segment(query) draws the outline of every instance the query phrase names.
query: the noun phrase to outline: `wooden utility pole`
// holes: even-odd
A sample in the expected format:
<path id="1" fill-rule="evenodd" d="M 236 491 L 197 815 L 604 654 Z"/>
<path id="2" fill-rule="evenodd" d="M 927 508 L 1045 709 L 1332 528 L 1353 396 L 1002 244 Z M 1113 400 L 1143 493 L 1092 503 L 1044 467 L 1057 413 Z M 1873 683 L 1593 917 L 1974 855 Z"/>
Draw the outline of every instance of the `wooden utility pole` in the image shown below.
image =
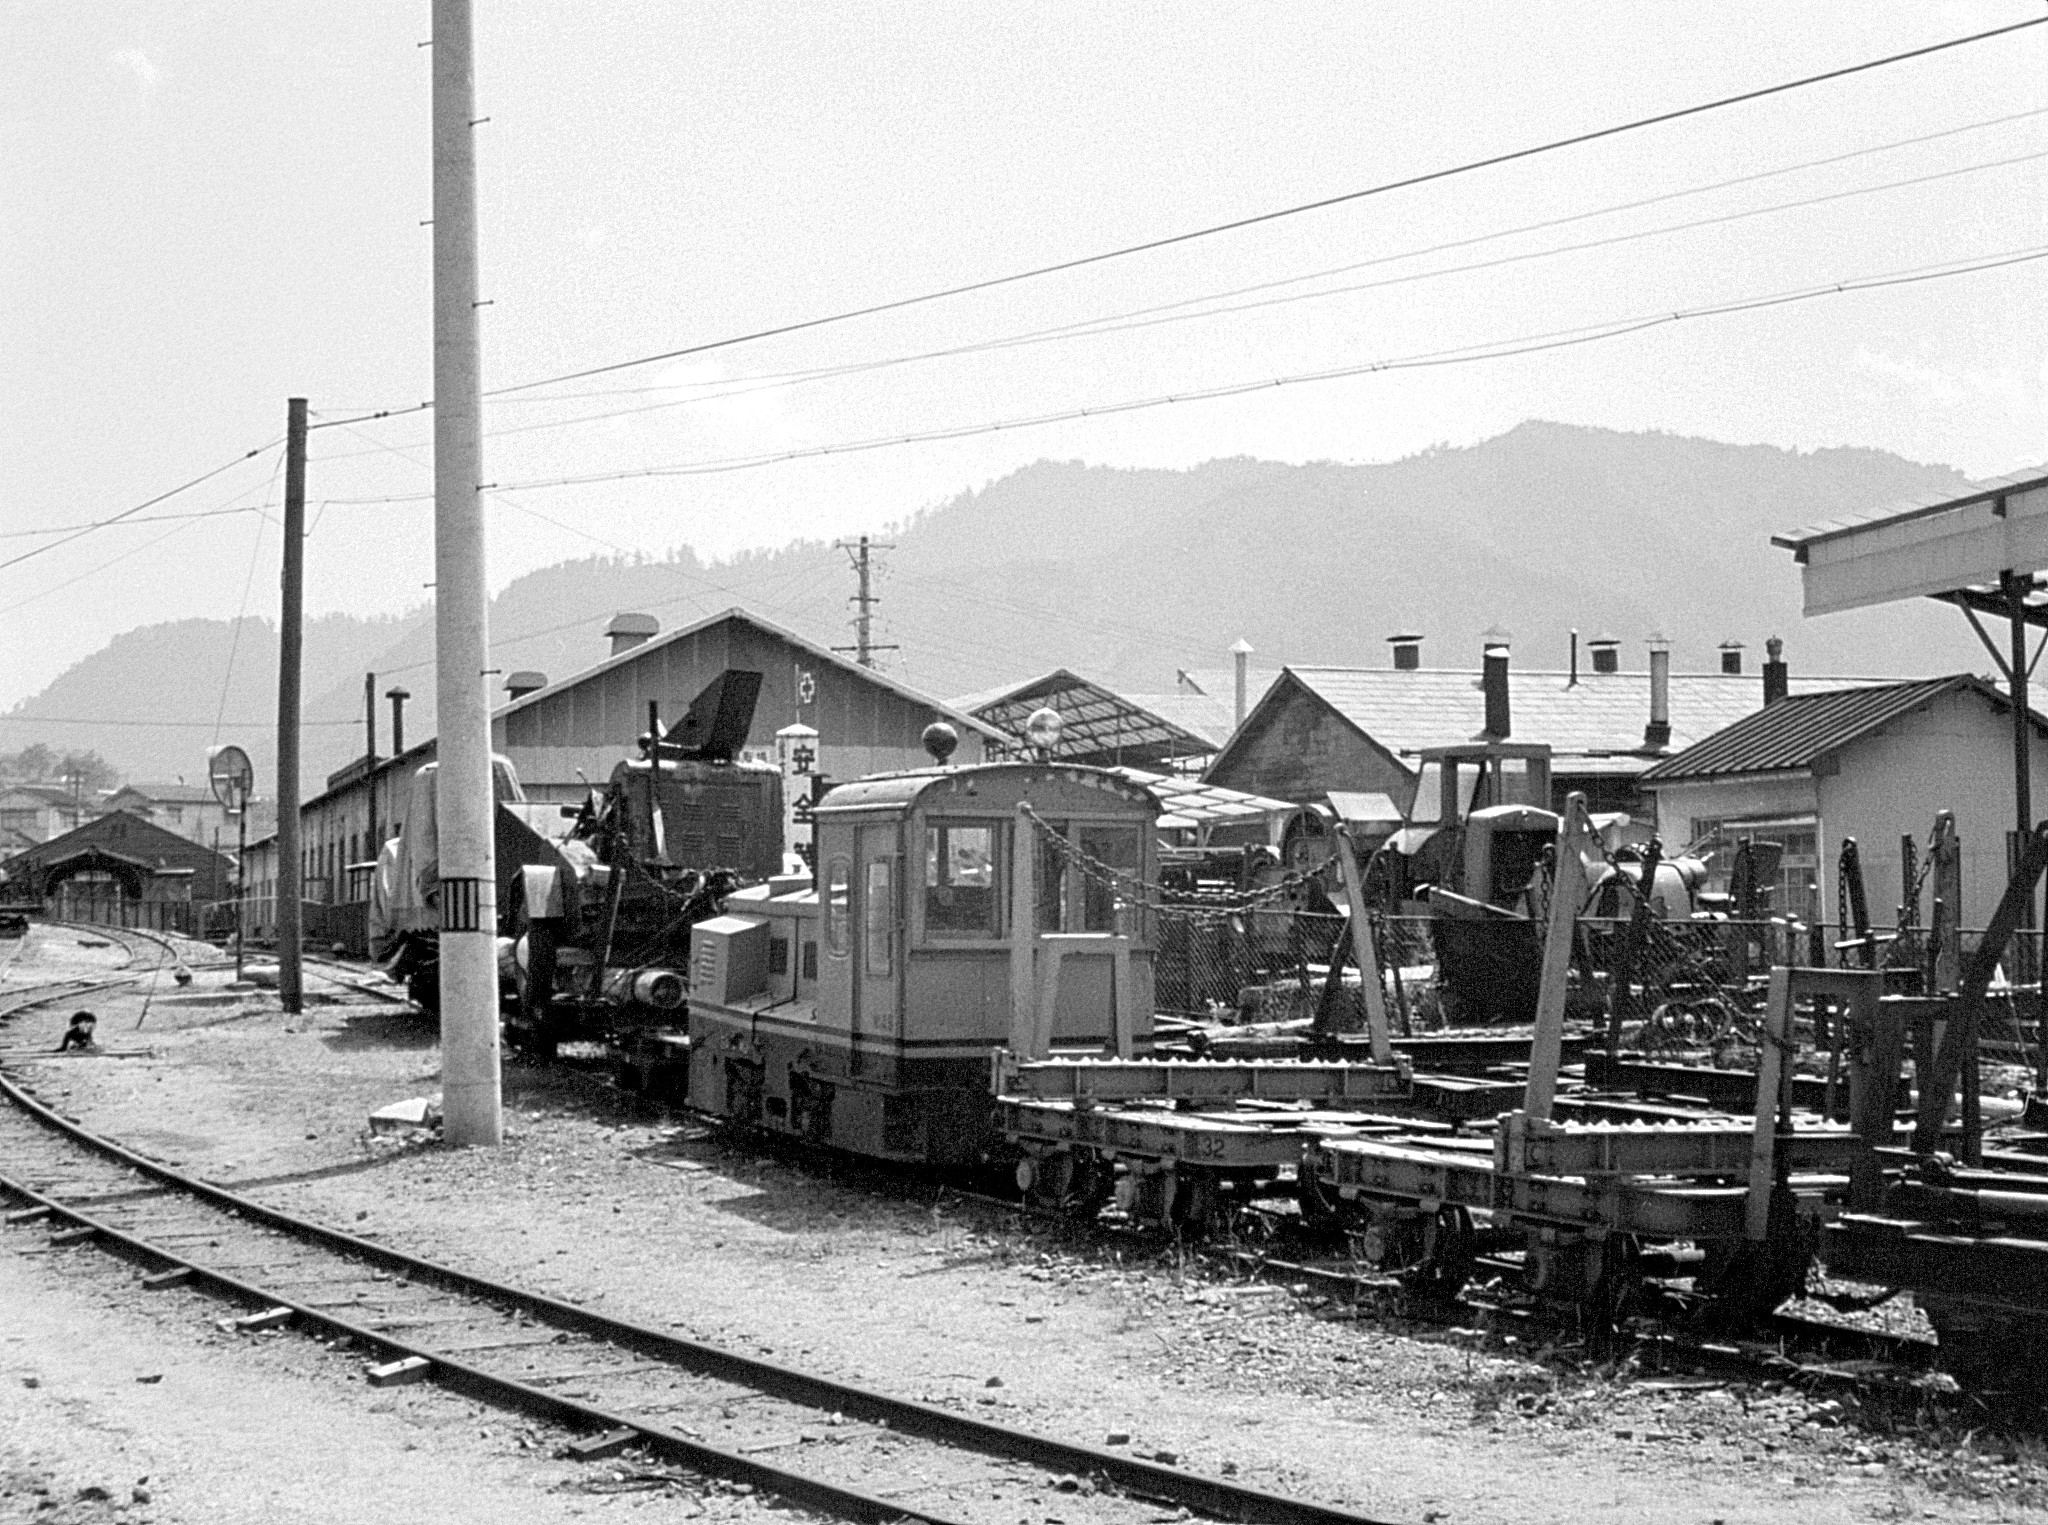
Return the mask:
<path id="1" fill-rule="evenodd" d="M 277 848 L 278 882 L 277 925 L 280 1001 L 285 1014 L 298 1014 L 302 1008 L 302 874 L 300 862 L 300 727 L 303 603 L 304 513 L 307 424 L 307 399 L 289 398 L 286 447 L 278 701 L 277 768 Z"/>
<path id="2" fill-rule="evenodd" d="M 838 541 L 835 545 L 847 551 L 857 575 L 858 591 L 849 601 L 858 605 L 855 620 L 857 643 L 852 647 L 834 647 L 835 652 L 855 652 L 857 662 L 864 667 L 874 668 L 873 652 L 900 649 L 894 645 L 876 645 L 872 639 L 872 607 L 881 601 L 872 591 L 872 551 L 894 549 L 893 545 L 872 544 L 868 536 L 862 535 L 855 541 Z"/>
<path id="3" fill-rule="evenodd" d="M 439 969 L 444 1137 L 453 1146 L 498 1145 L 502 1139 L 496 939 L 493 776 L 487 684 L 488 609 L 482 505 L 473 46 L 471 0 L 433 0 L 432 91 L 436 623 Z"/>

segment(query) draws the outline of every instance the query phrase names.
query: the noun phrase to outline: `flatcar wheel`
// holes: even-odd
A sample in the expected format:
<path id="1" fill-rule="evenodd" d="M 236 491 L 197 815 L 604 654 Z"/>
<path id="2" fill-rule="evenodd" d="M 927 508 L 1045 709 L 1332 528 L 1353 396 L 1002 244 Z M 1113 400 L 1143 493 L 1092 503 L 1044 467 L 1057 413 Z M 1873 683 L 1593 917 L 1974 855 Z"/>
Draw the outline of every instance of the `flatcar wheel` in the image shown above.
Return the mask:
<path id="1" fill-rule="evenodd" d="M 1192 1238 L 1204 1237 L 1213 1229 L 1222 1207 L 1216 1177 L 1204 1171 L 1175 1172 L 1173 1193 L 1167 1210 L 1167 1226 L 1177 1234 Z"/>
<path id="2" fill-rule="evenodd" d="M 1438 1209 L 1432 1227 L 1430 1247 L 1422 1263 L 1405 1279 L 1409 1290 L 1423 1296 L 1446 1301 L 1456 1298 L 1469 1280 L 1474 1266 L 1474 1229 L 1469 1211 L 1461 1205 L 1445 1204 Z"/>
<path id="3" fill-rule="evenodd" d="M 1024 1200 L 1029 1207 L 1042 1210 L 1060 1210 L 1066 1205 L 1075 1174 L 1073 1155 L 1065 1153 L 1058 1153 L 1023 1160 L 1019 1166 Z"/>
<path id="4" fill-rule="evenodd" d="M 1064 1215 L 1078 1222 L 1092 1222 L 1114 1193 L 1115 1175 L 1114 1164 L 1091 1151 L 1066 1156 L 1070 1170 L 1069 1182 L 1059 1205 Z"/>
<path id="5" fill-rule="evenodd" d="M 1926 1295 L 1915 1296 L 1936 1332 L 1938 1343 L 1938 1365 L 1964 1388 L 1975 1391 L 2020 1394 L 2039 1399 L 2048 1383 L 2040 1364 L 2048 1352 L 2048 1320 Z"/>
<path id="6" fill-rule="evenodd" d="M 1318 1236 L 1333 1235 L 1339 1232 L 1341 1224 L 1340 1202 L 1311 1170 L 1304 1168 L 1297 1178 L 1295 1194 L 1304 1229 Z"/>

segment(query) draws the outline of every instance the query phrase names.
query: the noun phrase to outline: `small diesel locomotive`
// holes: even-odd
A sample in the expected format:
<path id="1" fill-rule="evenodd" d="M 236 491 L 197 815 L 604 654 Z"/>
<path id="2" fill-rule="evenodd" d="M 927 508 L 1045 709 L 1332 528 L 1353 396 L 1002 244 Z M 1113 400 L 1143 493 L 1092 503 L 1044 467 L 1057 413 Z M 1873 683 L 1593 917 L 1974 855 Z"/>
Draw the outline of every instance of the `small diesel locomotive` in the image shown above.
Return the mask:
<path id="1" fill-rule="evenodd" d="M 727 897 L 724 913 L 691 928 L 689 1102 L 699 1110 L 831 1147 L 901 1161 L 956 1165 L 986 1158 L 1000 1143 L 991 1061 L 997 1050 L 1042 1058 L 1055 1044 L 1133 1056 L 1151 1047 L 1154 932 L 1136 886 L 1157 880 L 1156 801 L 1142 786 L 1099 768 L 1034 761 L 946 767 L 952 732 L 941 724 L 926 735 L 939 767 L 862 779 L 833 788 L 815 809 L 816 875 L 812 889 L 777 896 L 766 885 Z"/>

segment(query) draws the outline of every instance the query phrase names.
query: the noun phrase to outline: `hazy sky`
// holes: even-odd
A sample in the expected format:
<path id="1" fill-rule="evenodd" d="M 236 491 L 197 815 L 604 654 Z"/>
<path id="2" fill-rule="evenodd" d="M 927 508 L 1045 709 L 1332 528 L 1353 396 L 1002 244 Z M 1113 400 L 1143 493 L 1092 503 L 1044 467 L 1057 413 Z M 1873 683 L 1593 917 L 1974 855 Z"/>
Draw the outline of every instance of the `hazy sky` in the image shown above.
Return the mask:
<path id="1" fill-rule="evenodd" d="M 570 556 L 691 544 L 709 554 L 877 528 L 1040 457 L 1173 467 L 1223 455 L 1370 461 L 1492 436 L 1529 417 L 1792 446 L 1871 445 L 1989 475 L 2044 459 L 2043 263 L 1674 324 L 1582 347 L 1274 388 L 1248 395 L 734 470 L 546 487 L 555 479 L 744 460 L 1483 346 L 2046 245 L 2047 27 L 1597 144 L 1001 290 L 507 398 L 487 410 L 492 583 Z M 2041 14 L 2034 0 L 1959 3 L 1495 4 L 691 4 L 673 0 L 477 0 L 485 386 L 509 386 L 1013 271 L 1333 194 Z M 301 0 L 286 4 L 12 0 L 0 17 L 0 562 L 48 541 L 22 532 L 103 518 L 278 438 L 291 394 L 325 418 L 419 403 L 431 391 L 427 5 Z M 0 571 L 0 706 L 18 700 L 119 631 L 167 618 L 275 611 L 278 533 L 254 511 L 107 529 Z M 421 413 L 314 435 L 308 611 L 399 612 L 432 580 L 430 504 L 344 502 L 426 493 L 430 420 Z M 1362 267 L 1209 305 L 1368 286 L 1314 299 L 878 367 L 881 362 L 1114 317 L 1340 267 Z M 141 515 L 275 504 L 275 449 Z"/>

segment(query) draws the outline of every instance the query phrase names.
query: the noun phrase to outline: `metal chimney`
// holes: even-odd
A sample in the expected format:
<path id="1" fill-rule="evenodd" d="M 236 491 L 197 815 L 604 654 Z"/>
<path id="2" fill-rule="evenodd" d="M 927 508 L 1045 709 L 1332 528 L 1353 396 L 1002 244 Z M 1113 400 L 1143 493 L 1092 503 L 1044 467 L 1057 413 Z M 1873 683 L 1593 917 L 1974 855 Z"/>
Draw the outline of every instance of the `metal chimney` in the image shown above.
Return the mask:
<path id="1" fill-rule="evenodd" d="M 1483 661 L 1482 684 L 1485 714 L 1483 735 L 1495 740 L 1504 740 L 1512 734 L 1508 678 L 1510 649 L 1508 632 L 1496 628 L 1483 635 Z"/>
<path id="2" fill-rule="evenodd" d="M 1420 646 L 1423 638 L 1419 634 L 1407 633 L 1397 633 L 1387 638 L 1392 650 L 1392 663 L 1394 670 L 1405 671 L 1418 670 L 1420 665 Z"/>
<path id="3" fill-rule="evenodd" d="M 1723 675 L 1739 675 L 1742 671 L 1744 645 L 1741 641 L 1730 640 L 1722 643 L 1719 649 L 1721 662 L 1720 670 Z"/>
<path id="4" fill-rule="evenodd" d="M 1670 653 L 1668 639 L 1661 634 L 1649 636 L 1650 690 L 1650 718 L 1644 729 L 1644 747 L 1650 750 L 1661 750 L 1669 746 L 1671 737 L 1669 710 Z"/>
<path id="5" fill-rule="evenodd" d="M 1254 649 L 1241 636 L 1230 649 L 1234 662 L 1234 726 L 1242 727 L 1248 711 L 1248 660 Z"/>
<path id="6" fill-rule="evenodd" d="M 1619 639 L 1610 635 L 1594 635 L 1587 643 L 1591 658 L 1592 671 L 1596 674 L 1611 674 L 1619 672 Z"/>
<path id="7" fill-rule="evenodd" d="M 1768 706 L 1786 698 L 1789 692 L 1789 667 L 1782 659 L 1783 642 L 1779 637 L 1771 636 L 1765 643 L 1767 655 L 1762 671 L 1764 704 Z"/>
<path id="8" fill-rule="evenodd" d="M 545 673 L 534 670 L 522 670 L 511 673 L 504 686 L 511 699 L 515 701 L 527 694 L 540 690 L 547 685 L 547 677 Z"/>
<path id="9" fill-rule="evenodd" d="M 652 616 L 642 613 L 622 612 L 615 615 L 606 628 L 605 633 L 611 640 L 610 656 L 615 656 L 647 641 L 659 631 L 659 621 Z"/>
<path id="10" fill-rule="evenodd" d="M 412 695 L 400 685 L 386 691 L 386 697 L 390 700 L 392 709 L 392 752 L 394 757 L 401 755 L 405 749 L 403 726 L 403 706 Z"/>

